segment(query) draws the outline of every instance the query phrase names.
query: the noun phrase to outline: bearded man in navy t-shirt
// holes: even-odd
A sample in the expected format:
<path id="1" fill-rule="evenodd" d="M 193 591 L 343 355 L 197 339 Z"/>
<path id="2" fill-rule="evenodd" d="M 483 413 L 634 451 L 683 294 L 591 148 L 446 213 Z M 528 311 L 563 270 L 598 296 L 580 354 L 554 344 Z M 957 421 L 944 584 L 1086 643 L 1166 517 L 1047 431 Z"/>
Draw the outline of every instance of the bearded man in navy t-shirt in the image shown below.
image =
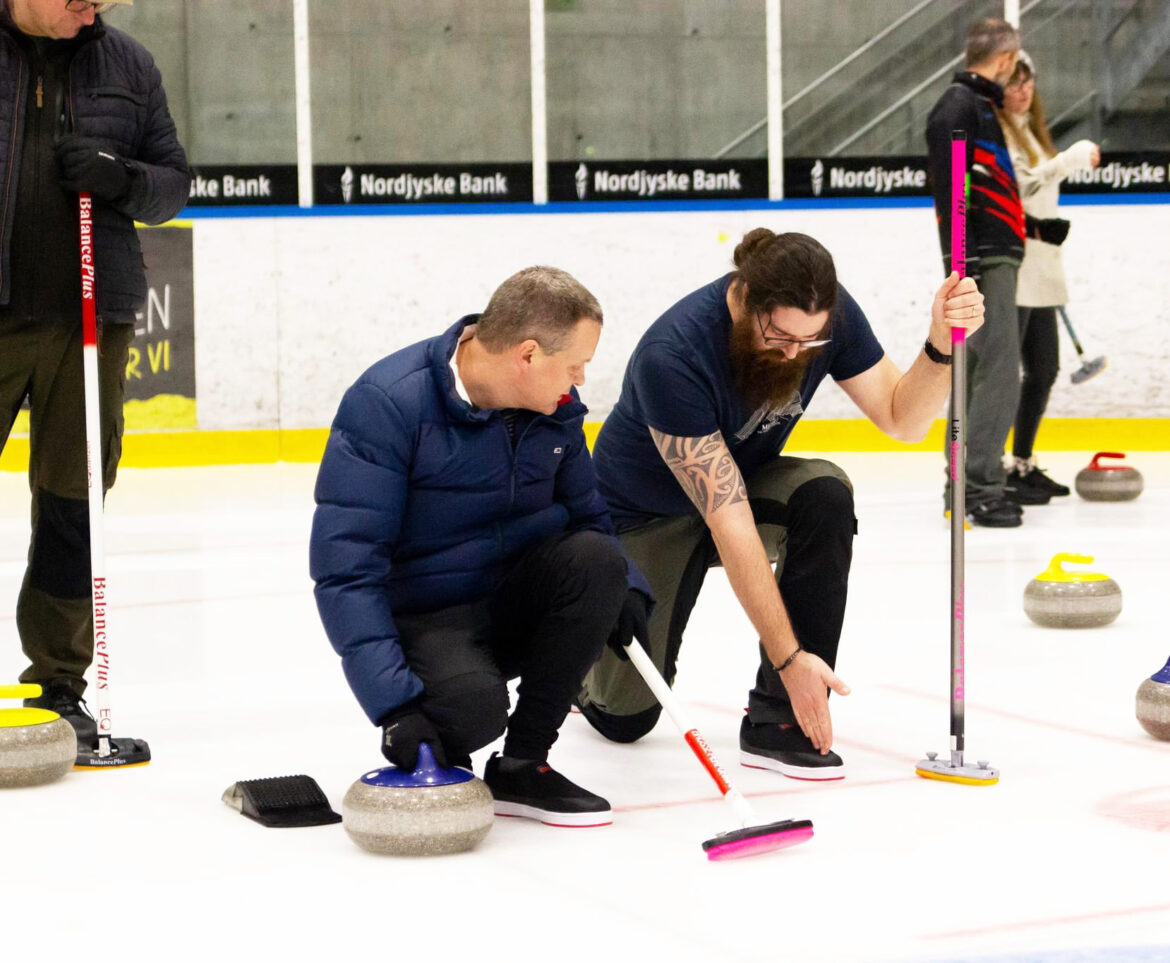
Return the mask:
<path id="1" fill-rule="evenodd" d="M 831 462 L 779 454 L 825 375 L 831 376 L 876 426 L 898 440 L 921 441 L 948 396 L 952 323 L 973 332 L 982 323 L 983 299 L 973 281 L 951 274 L 934 297 L 928 338 L 910 368 L 903 373 L 884 353 L 860 307 L 838 282 L 831 254 L 812 237 L 757 228 L 745 236 L 734 252 L 735 271 L 693 292 L 665 312 L 644 334 L 628 363 L 618 403 L 603 425 L 593 453 L 600 486 L 625 549 L 647 577 L 657 601 L 649 619 L 636 591 L 631 591 L 618 625 L 619 645 L 606 649 L 587 677 L 576 702 L 592 725 L 610 740 L 632 743 L 652 729 L 662 710 L 620 647 L 643 638 L 657 667 L 672 684 L 684 629 L 709 567 L 720 563 L 759 636 L 761 663 L 741 728 L 741 762 L 803 779 L 837 779 L 845 772 L 833 745 L 828 689 L 845 695 L 849 689 L 833 672 L 844 613 L 855 521 L 851 483 Z"/>

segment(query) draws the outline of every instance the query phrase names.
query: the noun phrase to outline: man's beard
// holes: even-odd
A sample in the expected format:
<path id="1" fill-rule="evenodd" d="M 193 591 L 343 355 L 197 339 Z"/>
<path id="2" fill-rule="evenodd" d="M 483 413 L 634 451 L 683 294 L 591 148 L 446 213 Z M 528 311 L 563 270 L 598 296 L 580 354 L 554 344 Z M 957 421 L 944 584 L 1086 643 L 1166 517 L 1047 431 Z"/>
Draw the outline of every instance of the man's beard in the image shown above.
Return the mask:
<path id="1" fill-rule="evenodd" d="M 817 348 L 800 351 L 791 361 L 778 349 L 758 349 L 754 343 L 754 329 L 750 323 L 733 324 L 729 343 L 731 368 L 737 393 L 752 412 L 766 403 L 770 409 L 787 404 L 796 394 L 809 365 L 823 349 Z"/>

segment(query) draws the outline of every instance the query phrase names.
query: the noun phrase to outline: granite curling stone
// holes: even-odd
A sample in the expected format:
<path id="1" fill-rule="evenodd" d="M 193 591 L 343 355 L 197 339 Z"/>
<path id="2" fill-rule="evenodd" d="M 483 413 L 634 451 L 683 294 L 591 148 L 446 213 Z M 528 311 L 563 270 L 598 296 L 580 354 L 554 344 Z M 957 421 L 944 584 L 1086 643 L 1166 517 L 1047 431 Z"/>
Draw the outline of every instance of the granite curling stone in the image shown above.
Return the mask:
<path id="1" fill-rule="evenodd" d="M 465 851 L 479 843 L 490 830 L 494 817 L 494 798 L 485 783 L 464 768 L 438 766 L 429 745 L 419 745 L 418 764 L 412 773 L 391 766 L 366 773 L 351 785 L 344 798 L 342 806 L 343 825 L 350 837 L 362 848 L 374 853 L 407 856 L 441 855 Z"/>
<path id="2" fill-rule="evenodd" d="M 33 786 L 52 782 L 72 769 L 77 755 L 76 735 L 71 725 L 54 712 L 38 708 L 0 708 L 0 788 Z M 38 698 L 42 693 L 40 685 L 0 686 L 0 699 Z"/>
<path id="3" fill-rule="evenodd" d="M 1135 499 L 1141 494 L 1143 487 L 1143 477 L 1138 470 L 1129 465 L 1099 464 L 1102 458 L 1118 459 L 1126 457 L 1123 453 L 1109 452 L 1098 452 L 1093 458 L 1089 465 L 1077 473 L 1074 486 L 1081 497 L 1090 501 L 1126 501 Z"/>
<path id="4" fill-rule="evenodd" d="M 1080 571 L 1075 572 L 1065 571 L 1062 566 L 1063 562 L 1091 563 L 1094 557 L 1067 553 L 1058 553 L 1052 559 L 1047 569 L 1030 581 L 1024 592 L 1024 611 L 1032 621 L 1042 626 L 1060 628 L 1079 628 L 1103 626 L 1113 621 L 1121 611 L 1122 597 L 1120 588 L 1116 582 L 1104 574 Z"/>
<path id="5" fill-rule="evenodd" d="M 1136 696 L 1136 712 L 1139 723 L 1151 735 L 1160 740 L 1170 740 L 1170 660 L 1166 665 L 1151 677 L 1140 684 Z"/>

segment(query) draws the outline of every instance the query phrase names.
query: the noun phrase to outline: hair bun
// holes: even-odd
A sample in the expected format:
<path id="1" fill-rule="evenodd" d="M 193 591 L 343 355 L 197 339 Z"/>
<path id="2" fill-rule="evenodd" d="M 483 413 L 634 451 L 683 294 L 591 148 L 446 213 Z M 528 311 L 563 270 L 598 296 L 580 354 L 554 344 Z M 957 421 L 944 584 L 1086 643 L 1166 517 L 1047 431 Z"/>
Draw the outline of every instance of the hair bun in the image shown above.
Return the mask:
<path id="1" fill-rule="evenodd" d="M 741 268 L 746 260 L 750 258 L 753 254 L 777 236 L 769 228 L 759 227 L 748 232 L 739 243 L 734 251 L 733 262 L 737 268 Z"/>

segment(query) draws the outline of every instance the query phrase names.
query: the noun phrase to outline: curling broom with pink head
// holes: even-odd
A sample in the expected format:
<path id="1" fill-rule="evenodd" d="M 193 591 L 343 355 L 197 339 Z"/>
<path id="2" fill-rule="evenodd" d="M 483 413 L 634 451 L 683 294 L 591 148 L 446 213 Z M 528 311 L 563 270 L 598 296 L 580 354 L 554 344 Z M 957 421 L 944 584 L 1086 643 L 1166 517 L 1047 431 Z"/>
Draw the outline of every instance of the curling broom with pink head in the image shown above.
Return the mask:
<path id="1" fill-rule="evenodd" d="M 951 749 L 949 762 L 940 762 L 932 751 L 916 765 L 916 773 L 925 778 L 970 785 L 990 785 L 998 782 L 999 772 L 981 760 L 976 767 L 964 764 L 965 734 L 965 567 L 964 548 L 965 526 L 965 418 L 967 399 L 966 328 L 952 325 L 952 391 L 949 433 L 951 513 L 951 662 L 950 685 Z M 952 135 L 951 168 L 951 268 L 962 278 L 966 276 L 967 140 L 965 131 L 953 131 Z"/>
<path id="2" fill-rule="evenodd" d="M 729 783 L 702 736 L 686 719 L 680 704 L 648 655 L 636 641 L 625 648 L 630 660 L 660 703 L 678 727 L 685 740 L 736 813 L 742 828 L 719 834 L 703 842 L 702 846 L 710 861 L 726 860 L 761 854 L 801 843 L 813 837 L 813 823 L 809 820 L 788 820 L 759 824 L 752 808 L 741 792 Z"/>

